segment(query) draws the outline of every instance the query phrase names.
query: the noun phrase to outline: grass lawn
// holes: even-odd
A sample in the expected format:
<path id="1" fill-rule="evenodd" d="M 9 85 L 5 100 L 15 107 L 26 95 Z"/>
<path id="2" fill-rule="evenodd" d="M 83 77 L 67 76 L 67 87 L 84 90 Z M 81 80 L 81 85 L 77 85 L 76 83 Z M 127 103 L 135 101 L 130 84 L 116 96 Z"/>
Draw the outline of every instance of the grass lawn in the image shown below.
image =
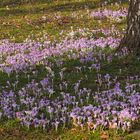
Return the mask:
<path id="1" fill-rule="evenodd" d="M 60 32 L 64 29 L 65 33 L 70 31 L 71 27 L 75 28 L 73 29 L 82 28 L 96 29 L 101 28 L 110 28 L 112 24 L 107 21 L 103 24 L 93 20 L 89 15 L 91 11 L 96 9 L 99 8 L 102 2 L 97 1 L 99 0 L 86 1 L 82 0 L 78 1 L 74 0 L 69 1 L 63 0 L 59 1 L 55 0 L 52 1 L 44 2 L 45 1 L 40 1 L 29 3 L 31 2 L 27 3 L 19 4 L 16 0 L 14 5 L 11 1 L 3 2 L 3 3 L 0 7 L 0 39 L 5 39 L 9 38 L 14 41 L 19 42 L 23 41 L 24 40 L 29 36 L 36 38 L 41 37 L 44 33 L 48 35 L 51 40 L 55 40 L 56 38 L 60 37 Z M 114 6 L 107 5 L 106 7 L 112 8 L 115 9 L 119 7 L 117 6 L 112 5 Z M 116 25 L 114 26 L 118 26 L 120 30 L 124 27 L 121 23 L 120 25 Z M 127 6 L 126 2 L 120 6 L 128 7 Z M 7 8 L 7 4 L 9 4 L 8 6 Z"/>

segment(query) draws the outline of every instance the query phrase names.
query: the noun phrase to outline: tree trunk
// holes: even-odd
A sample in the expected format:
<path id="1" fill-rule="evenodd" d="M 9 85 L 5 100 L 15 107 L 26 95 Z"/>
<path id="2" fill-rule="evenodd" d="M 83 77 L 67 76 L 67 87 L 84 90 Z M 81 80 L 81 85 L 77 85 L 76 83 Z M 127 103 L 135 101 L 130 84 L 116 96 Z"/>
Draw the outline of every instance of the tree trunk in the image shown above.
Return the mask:
<path id="1" fill-rule="evenodd" d="M 135 55 L 139 55 L 140 57 L 140 0 L 130 0 L 129 3 L 128 15 L 127 20 L 127 28 L 126 33 L 120 44 L 119 49 L 123 49 L 121 48 L 126 47 L 130 53 L 134 53 Z"/>

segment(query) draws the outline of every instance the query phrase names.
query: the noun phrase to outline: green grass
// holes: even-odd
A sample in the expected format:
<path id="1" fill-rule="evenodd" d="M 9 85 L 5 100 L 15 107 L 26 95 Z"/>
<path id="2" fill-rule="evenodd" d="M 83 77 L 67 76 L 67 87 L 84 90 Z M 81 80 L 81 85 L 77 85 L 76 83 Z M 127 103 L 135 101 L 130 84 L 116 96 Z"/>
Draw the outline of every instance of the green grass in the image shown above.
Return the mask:
<path id="1" fill-rule="evenodd" d="M 121 132 L 117 133 L 113 130 L 105 131 L 90 131 L 90 132 L 84 129 L 82 130 L 78 128 L 68 129 L 62 129 L 57 132 L 53 131 L 43 131 L 40 129 L 32 129 L 28 130 L 27 128 L 23 127 L 19 127 L 18 122 L 19 121 L 10 121 L 6 123 L 5 126 L 0 126 L 0 139 L 5 140 L 103 140 L 102 137 L 107 137 L 107 140 L 140 140 L 139 131 L 137 131 L 134 133 L 129 134 L 127 133 L 123 133 Z"/>
<path id="2" fill-rule="evenodd" d="M 89 14 L 92 10 L 99 8 L 102 1 L 100 2 L 97 0 L 92 0 L 94 1 L 88 0 L 89 1 L 81 0 L 80 1 L 74 0 L 69 1 L 63 0 L 59 1 L 55 0 L 44 2 L 44 0 L 40 1 L 30 2 L 27 3 L 23 2 L 19 2 L 16 0 L 12 2 L 8 0 L 1 3 L 0 4 L 0 39 L 6 39 L 8 38 L 12 40 L 12 41 L 21 42 L 33 34 L 37 37 L 41 37 L 44 32 L 48 35 L 51 40 L 53 40 L 60 37 L 59 33 L 63 30 L 67 33 L 71 28 L 72 25 L 74 29 L 79 28 L 84 28 L 97 29 L 102 27 L 105 28 L 110 28 L 112 24 L 106 21 L 105 20 L 104 24 L 99 23 L 92 18 L 86 15 L 88 14 L 87 9 L 89 10 Z M 110 8 L 115 9 L 118 7 L 116 6 L 107 6 Z M 77 14 L 76 18 L 72 16 L 73 12 Z M 121 30 L 124 26 L 124 24 L 119 26 Z M 121 5 L 125 7 L 127 7 L 126 3 L 125 3 Z M 47 19 L 43 20 L 42 16 L 43 18 L 44 15 Z M 59 20 L 56 16 L 60 16 Z M 9 7 L 5 6 L 9 4 Z M 82 17 L 79 15 L 83 15 Z"/>

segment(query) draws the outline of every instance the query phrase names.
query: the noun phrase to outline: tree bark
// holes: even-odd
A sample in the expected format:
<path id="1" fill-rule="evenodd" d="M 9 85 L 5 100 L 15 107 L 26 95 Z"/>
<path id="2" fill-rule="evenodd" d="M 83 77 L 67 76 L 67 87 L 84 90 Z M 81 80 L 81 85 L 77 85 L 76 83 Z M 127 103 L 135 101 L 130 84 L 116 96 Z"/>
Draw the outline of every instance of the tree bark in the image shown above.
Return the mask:
<path id="1" fill-rule="evenodd" d="M 134 53 L 135 55 L 139 55 L 140 57 L 140 0 L 130 0 L 129 2 L 129 6 L 127 20 L 127 28 L 126 33 L 120 44 L 119 49 L 123 49 L 121 48 L 126 47 L 130 53 Z"/>

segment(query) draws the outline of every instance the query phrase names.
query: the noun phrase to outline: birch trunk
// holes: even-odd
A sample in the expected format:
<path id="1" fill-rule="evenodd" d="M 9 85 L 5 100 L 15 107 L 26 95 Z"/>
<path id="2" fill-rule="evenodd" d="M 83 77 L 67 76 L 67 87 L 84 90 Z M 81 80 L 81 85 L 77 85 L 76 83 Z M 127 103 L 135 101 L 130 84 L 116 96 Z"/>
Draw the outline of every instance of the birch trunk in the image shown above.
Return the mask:
<path id="1" fill-rule="evenodd" d="M 140 0 L 130 0 L 129 3 L 128 15 L 127 20 L 127 27 L 126 34 L 122 40 L 119 47 L 120 49 L 124 47 L 127 47 L 129 51 L 130 52 L 135 54 L 136 55 L 140 55 Z"/>

